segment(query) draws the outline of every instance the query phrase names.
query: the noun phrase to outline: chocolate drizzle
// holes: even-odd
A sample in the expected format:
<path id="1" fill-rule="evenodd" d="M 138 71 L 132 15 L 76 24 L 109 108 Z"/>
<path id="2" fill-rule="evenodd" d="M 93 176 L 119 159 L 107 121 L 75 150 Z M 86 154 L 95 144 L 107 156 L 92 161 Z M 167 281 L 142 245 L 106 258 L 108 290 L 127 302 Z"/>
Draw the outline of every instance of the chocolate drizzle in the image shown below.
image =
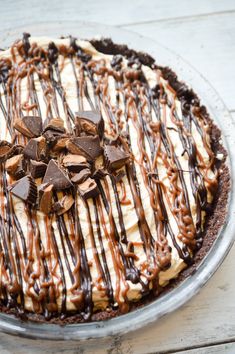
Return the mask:
<path id="1" fill-rule="evenodd" d="M 5 127 L 0 140 L 0 251 L 1 283 L 0 296 L 5 306 L 16 309 L 20 315 L 28 310 L 42 314 L 48 320 L 59 313 L 62 319 L 72 313 L 80 314 L 82 320 L 91 320 L 94 310 L 118 306 L 121 312 L 128 312 L 130 305 L 132 288 L 143 296 L 151 292 L 158 295 L 160 274 L 171 267 L 173 246 L 179 258 L 187 264 L 193 262 L 194 252 L 201 247 L 203 240 L 203 212 L 208 213 L 218 182 L 218 175 L 209 138 L 210 128 L 209 117 L 194 93 L 181 83 L 170 69 L 158 67 L 150 56 L 132 51 L 125 46 L 118 48 L 110 40 L 92 41 L 93 45 L 103 53 L 113 54 L 112 58 L 103 56 L 94 59 L 91 52 L 80 47 L 74 38 L 70 38 L 70 44 L 60 45 L 49 43 L 46 49 L 30 41 L 30 34 L 23 34 L 23 40 L 12 45 L 10 58 L 0 57 L 0 112 Z M 38 183 L 50 183 L 51 187 L 42 191 L 36 204 L 37 191 L 34 177 Z M 22 175 L 15 175 L 22 155 L 25 159 L 21 169 Z M 148 70 L 152 72 L 156 85 L 152 85 L 148 77 Z M 66 71 L 70 67 L 69 88 L 66 84 Z M 16 202 L 12 194 L 24 200 Z M 21 221 L 22 209 L 26 219 Z M 70 201 L 67 206 L 63 205 L 64 200 Z"/>

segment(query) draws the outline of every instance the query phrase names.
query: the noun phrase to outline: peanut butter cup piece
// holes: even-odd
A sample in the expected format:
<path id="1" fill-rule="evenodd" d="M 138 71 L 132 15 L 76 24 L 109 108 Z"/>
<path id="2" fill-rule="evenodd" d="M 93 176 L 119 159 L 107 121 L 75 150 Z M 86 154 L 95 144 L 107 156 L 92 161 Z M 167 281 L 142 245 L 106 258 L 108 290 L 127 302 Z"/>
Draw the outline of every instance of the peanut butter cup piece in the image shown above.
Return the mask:
<path id="1" fill-rule="evenodd" d="M 4 140 L 0 140 L 0 161 L 5 160 L 6 155 L 9 153 L 12 148 L 12 144 L 9 142 Z"/>
<path id="2" fill-rule="evenodd" d="M 104 121 L 101 115 L 98 111 L 80 111 L 74 114 L 76 114 L 76 124 L 75 122 L 76 130 L 77 132 L 84 131 L 86 134 L 91 135 L 98 135 L 101 139 L 104 133 Z"/>
<path id="3" fill-rule="evenodd" d="M 56 153 L 54 154 L 60 153 L 64 150 L 66 149 L 66 145 L 69 139 L 69 137 L 65 136 L 59 136 L 55 138 L 53 146 L 51 148 L 51 154 Z"/>
<path id="4" fill-rule="evenodd" d="M 25 176 L 19 180 L 10 188 L 10 192 L 17 197 L 30 204 L 35 204 L 37 199 L 37 187 L 34 181 L 31 176 Z"/>
<path id="5" fill-rule="evenodd" d="M 99 190 L 97 185 L 94 179 L 88 178 L 87 180 L 80 184 L 78 184 L 78 191 L 82 198 L 86 200 L 86 199 L 90 198 L 94 198 L 99 194 Z"/>
<path id="6" fill-rule="evenodd" d="M 66 138 L 67 136 L 67 135 L 59 131 L 53 129 L 49 129 L 45 131 L 47 132 L 42 133 L 44 134 L 43 135 L 46 140 L 47 144 L 51 146 L 52 147 L 62 138 Z"/>
<path id="7" fill-rule="evenodd" d="M 37 138 L 30 139 L 30 140 L 26 146 L 25 147 L 23 153 L 27 158 L 38 161 L 41 160 L 45 159 L 47 151 L 47 147 L 45 138 L 42 135 L 41 137 Z"/>
<path id="8" fill-rule="evenodd" d="M 105 169 L 101 168 L 97 168 L 97 170 L 96 168 L 92 175 L 92 179 L 93 177 L 95 180 L 99 179 L 97 180 L 104 178 L 108 173 Z"/>
<path id="9" fill-rule="evenodd" d="M 0 151 L 2 147 L 2 153 L 0 153 L 0 162 L 3 162 L 12 157 L 15 155 L 18 155 L 22 153 L 24 148 L 22 145 L 13 145 L 6 141 L 0 141 Z"/>
<path id="10" fill-rule="evenodd" d="M 14 123 L 14 128 L 22 134 L 27 137 L 31 138 L 40 136 L 42 132 L 42 118 L 38 116 L 24 116 L 24 117 L 16 119 L 16 120 Z"/>
<path id="11" fill-rule="evenodd" d="M 80 154 L 84 156 L 90 161 L 92 161 L 102 154 L 102 148 L 100 144 L 100 140 L 98 136 L 94 136 L 86 136 L 71 138 L 67 143 L 67 148 L 70 153 L 75 154 Z"/>
<path id="12" fill-rule="evenodd" d="M 39 178 L 44 176 L 47 168 L 47 164 L 41 161 L 31 160 L 30 159 L 29 168 L 30 172 L 32 177 L 35 178 Z"/>
<path id="13" fill-rule="evenodd" d="M 73 199 L 72 195 L 66 195 L 63 197 L 53 205 L 53 211 L 57 213 L 59 215 L 61 215 L 68 211 L 73 206 L 74 202 L 74 197 Z"/>
<path id="14" fill-rule="evenodd" d="M 48 121 L 46 120 L 44 124 L 44 132 L 51 130 L 56 131 L 61 133 L 65 133 L 66 130 L 64 126 L 64 120 L 58 117 L 57 118 L 53 118 Z"/>
<path id="15" fill-rule="evenodd" d="M 15 179 L 19 179 L 25 176 L 26 164 L 23 154 L 18 154 L 20 155 L 16 155 L 8 159 L 5 164 L 5 168 L 9 175 L 10 175 Z"/>
<path id="16" fill-rule="evenodd" d="M 125 165 L 128 161 L 130 156 L 129 155 L 129 154 L 120 149 L 120 148 L 113 145 L 106 145 L 104 148 L 104 154 L 106 165 L 108 170 L 112 171 L 118 169 L 119 169 Z"/>
<path id="17" fill-rule="evenodd" d="M 47 183 L 40 185 L 38 189 L 39 206 L 39 210 L 46 214 L 48 214 L 51 212 L 52 206 L 53 188 L 53 184 L 50 184 Z"/>
<path id="18" fill-rule="evenodd" d="M 69 178 L 63 170 L 57 163 L 53 158 L 49 163 L 43 180 L 43 183 L 48 183 L 53 184 L 54 188 L 57 190 L 61 190 L 69 188 L 73 185 L 72 184 Z"/>
<path id="19" fill-rule="evenodd" d="M 87 161 L 85 157 L 81 155 L 77 155 L 69 154 L 63 158 L 63 166 L 67 168 L 69 172 L 74 172 L 76 173 L 81 171 L 82 169 L 89 168 L 90 166 Z"/>
<path id="20" fill-rule="evenodd" d="M 71 179 L 71 183 L 72 182 L 76 184 L 82 183 L 88 178 L 91 176 L 91 172 L 90 169 L 86 168 L 80 171 L 80 172 L 75 174 Z"/>
<path id="21" fill-rule="evenodd" d="M 15 172 L 21 159 L 23 158 L 23 155 L 21 154 L 19 155 L 17 155 L 10 158 L 6 161 L 5 166 L 6 171 L 11 175 L 14 175 Z"/>

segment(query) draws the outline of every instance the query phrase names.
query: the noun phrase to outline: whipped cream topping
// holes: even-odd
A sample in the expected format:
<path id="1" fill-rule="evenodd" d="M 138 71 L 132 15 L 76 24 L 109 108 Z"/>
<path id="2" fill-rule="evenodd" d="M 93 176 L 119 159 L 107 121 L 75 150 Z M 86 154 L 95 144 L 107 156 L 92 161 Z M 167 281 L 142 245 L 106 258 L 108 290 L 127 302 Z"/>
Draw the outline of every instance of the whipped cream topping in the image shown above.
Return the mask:
<path id="1" fill-rule="evenodd" d="M 31 210 L 22 200 L 10 194 L 7 187 L 14 182 L 1 163 L 0 204 L 1 208 L 0 231 L 1 262 L 0 266 L 1 296 L 2 300 L 21 309 L 50 316 L 54 313 L 66 314 L 71 311 L 79 313 L 86 319 L 90 318 L 93 311 L 107 310 L 112 306 L 118 306 L 122 312 L 127 312 L 131 301 L 137 301 L 152 290 L 157 295 L 162 287 L 179 274 L 193 259 L 194 252 L 201 246 L 205 216 L 212 201 L 212 195 L 217 183 L 217 172 L 214 166 L 214 155 L 210 145 L 210 130 L 206 114 L 195 97 L 189 104 L 180 91 L 173 87 L 161 68 L 154 65 L 150 67 L 140 63 L 138 56 L 130 58 L 100 53 L 89 41 L 65 39 L 32 38 L 15 43 L 10 49 L 0 53 L 0 73 L 6 72 L 7 80 L 0 79 L 0 139 L 23 145 L 27 144 L 27 139 L 13 128 L 14 120 L 25 115 L 40 115 L 44 121 L 49 117 L 59 117 L 64 120 L 67 131 L 73 134 L 75 112 L 79 110 L 99 110 L 105 122 L 105 138 L 115 142 L 118 137 L 131 156 L 131 163 L 122 168 L 123 176 L 117 183 L 112 173 L 97 182 L 100 192 L 97 198 L 85 200 L 77 193 L 74 208 L 61 216 L 54 214 L 48 216 L 36 209 Z M 97 166 L 104 163 L 103 159 L 95 161 Z M 58 199 L 65 194 L 61 190 Z M 188 89 L 181 83 L 187 94 Z"/>

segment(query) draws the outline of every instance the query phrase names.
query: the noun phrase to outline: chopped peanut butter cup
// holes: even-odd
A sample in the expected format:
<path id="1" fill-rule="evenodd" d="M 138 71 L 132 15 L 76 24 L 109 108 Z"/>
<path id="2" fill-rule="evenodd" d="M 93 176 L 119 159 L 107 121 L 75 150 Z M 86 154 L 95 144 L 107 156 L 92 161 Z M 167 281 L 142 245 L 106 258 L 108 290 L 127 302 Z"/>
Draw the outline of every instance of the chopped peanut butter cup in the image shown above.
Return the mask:
<path id="1" fill-rule="evenodd" d="M 72 195 L 66 195 L 59 200 L 53 205 L 53 211 L 57 213 L 58 215 L 62 215 L 63 214 L 69 210 L 70 210 L 74 203 L 74 197 L 73 199 Z"/>
<path id="2" fill-rule="evenodd" d="M 71 138 L 67 143 L 67 148 L 70 153 L 75 154 L 80 154 L 84 156 L 90 161 L 94 161 L 97 157 L 101 155 L 103 150 L 100 144 L 100 140 L 98 136 L 97 135 L 95 136 L 86 136 Z"/>
<path id="3" fill-rule="evenodd" d="M 80 111 L 76 113 L 76 121 L 75 125 L 77 130 L 77 132 L 83 131 L 90 135 L 98 135 L 101 139 L 104 133 L 104 121 L 100 113 L 96 111 Z"/>
<path id="4" fill-rule="evenodd" d="M 26 163 L 23 154 L 19 154 L 12 157 L 7 160 L 5 166 L 6 170 L 10 176 L 11 175 L 13 178 L 17 179 L 21 178 L 25 175 L 26 165 Z"/>
<path id="5" fill-rule="evenodd" d="M 41 161 L 30 160 L 29 167 L 30 172 L 32 177 L 35 178 L 39 178 L 44 176 L 47 168 L 47 164 Z"/>
<path id="6" fill-rule="evenodd" d="M 41 160 L 45 159 L 47 154 L 47 147 L 45 138 L 42 136 L 41 136 L 37 138 L 30 139 L 28 143 L 25 147 L 23 153 L 27 158 L 38 161 Z"/>
<path id="7" fill-rule="evenodd" d="M 53 184 L 54 188 L 57 190 L 61 190 L 69 188 L 73 185 L 72 184 L 69 178 L 63 170 L 57 163 L 56 161 L 52 159 L 49 163 L 43 180 L 43 183 L 48 183 Z"/>
<path id="8" fill-rule="evenodd" d="M 9 142 L 4 140 L 0 140 L 0 161 L 5 159 L 7 154 L 11 151 L 12 147 L 12 144 Z"/>
<path id="9" fill-rule="evenodd" d="M 71 179 L 72 182 L 76 184 L 78 184 L 84 182 L 87 178 L 91 176 L 91 172 L 90 169 L 86 168 L 80 171 L 80 172 L 75 174 Z"/>
<path id="10" fill-rule="evenodd" d="M 86 199 L 90 198 L 94 198 L 99 194 L 99 190 L 97 185 L 94 179 L 88 178 L 88 179 L 83 182 L 84 183 L 78 184 L 78 190 L 82 198 L 86 200 Z"/>
<path id="11" fill-rule="evenodd" d="M 18 118 L 14 123 L 14 128 L 20 132 L 22 134 L 27 137 L 31 138 L 40 136 L 40 135 L 42 132 L 42 118 L 38 116 L 25 116 L 22 118 Z"/>
<path id="12" fill-rule="evenodd" d="M 79 172 L 83 169 L 91 167 L 90 166 L 85 157 L 81 155 L 77 155 L 69 154 L 63 157 L 63 166 L 67 168 L 70 172 Z"/>
<path id="13" fill-rule="evenodd" d="M 48 121 L 45 121 L 43 128 L 44 128 L 44 132 L 48 131 L 49 130 L 56 131 L 61 133 L 65 133 L 66 129 L 65 131 L 64 123 L 63 119 L 59 118 L 53 118 Z"/>
<path id="14" fill-rule="evenodd" d="M 118 169 L 124 166 L 129 160 L 129 155 L 118 147 L 116 147 L 112 145 L 106 145 L 104 148 L 104 154 L 107 168 L 112 171 L 113 170 Z"/>
<path id="15" fill-rule="evenodd" d="M 53 184 L 43 183 L 45 184 L 40 185 L 38 189 L 38 197 L 39 201 L 38 202 L 39 206 L 39 210 L 46 214 L 48 214 L 51 212 L 52 206 L 53 188 Z"/>
<path id="16" fill-rule="evenodd" d="M 37 199 L 37 187 L 33 179 L 29 176 L 26 176 L 22 178 L 15 183 L 10 190 L 11 193 L 17 197 L 30 204 L 35 204 Z"/>

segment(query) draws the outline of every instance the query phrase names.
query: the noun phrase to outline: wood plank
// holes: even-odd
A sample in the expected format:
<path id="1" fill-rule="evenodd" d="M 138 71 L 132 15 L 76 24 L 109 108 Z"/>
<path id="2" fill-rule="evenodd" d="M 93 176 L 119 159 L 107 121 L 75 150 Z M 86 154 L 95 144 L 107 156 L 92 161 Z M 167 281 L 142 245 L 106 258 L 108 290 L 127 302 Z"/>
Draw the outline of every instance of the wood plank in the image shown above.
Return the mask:
<path id="1" fill-rule="evenodd" d="M 192 349 L 193 350 L 186 350 L 178 352 L 177 354 L 222 354 L 234 354 L 235 352 L 235 343 L 226 343 L 218 345 L 208 347 Z"/>
<path id="2" fill-rule="evenodd" d="M 114 1 L 103 0 L 95 1 L 91 0 L 81 1 L 73 0 L 69 1 L 47 0 L 43 0 L 39 1 L 35 0 L 7 0 L 1 8 L 0 18 L 1 22 L 1 30 L 12 29 L 17 26 L 22 26 L 29 23 L 53 21 L 89 21 L 98 22 L 106 24 L 116 25 L 150 21 L 157 20 L 161 20 L 178 17 L 192 16 L 217 12 L 221 12 L 235 10 L 235 4 L 234 0 L 226 0 L 222 1 L 218 0 L 211 1 L 199 0 L 190 1 L 190 6 L 187 0 L 174 1 L 170 0 L 149 0 L 147 3 L 146 0 L 132 0 L 128 1 L 124 0 Z"/>
<path id="3" fill-rule="evenodd" d="M 174 51 L 179 54 L 195 67 L 200 72 L 207 78 L 219 93 L 230 110 L 235 110 L 235 74 L 234 65 L 235 43 L 234 35 L 235 33 L 235 12 L 229 14 L 213 15 L 206 17 L 201 16 L 194 18 L 188 18 L 183 21 L 179 19 L 142 25 L 126 26 L 127 28 L 154 39 L 160 43 L 170 48 Z"/>

